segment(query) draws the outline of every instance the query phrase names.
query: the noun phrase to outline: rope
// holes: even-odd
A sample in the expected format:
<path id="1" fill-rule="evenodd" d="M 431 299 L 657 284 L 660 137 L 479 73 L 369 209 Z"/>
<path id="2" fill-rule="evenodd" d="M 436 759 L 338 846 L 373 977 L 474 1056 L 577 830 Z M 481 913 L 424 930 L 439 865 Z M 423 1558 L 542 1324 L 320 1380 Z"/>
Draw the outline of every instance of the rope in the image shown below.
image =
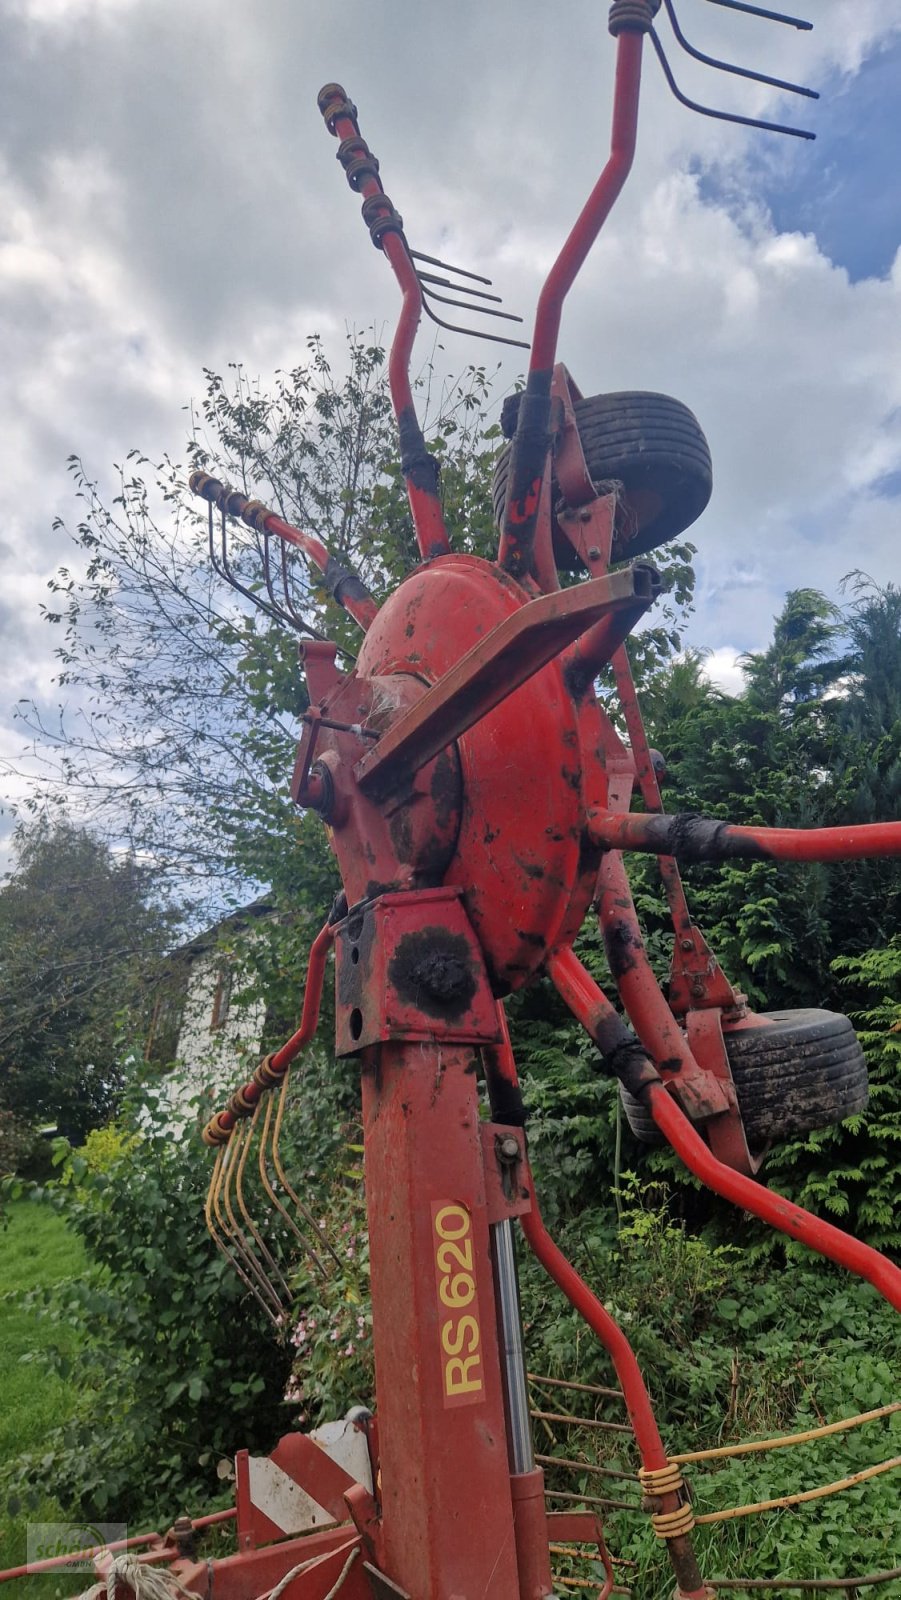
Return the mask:
<path id="1" fill-rule="evenodd" d="M 851 1428 L 901 1411 L 901 1402 L 896 1402 L 837 1422 L 794 1434 L 781 1436 L 767 1440 L 750 1442 L 675 1455 L 670 1458 L 674 1463 L 683 1464 L 707 1460 L 728 1458 L 745 1454 L 783 1448 L 832 1435 Z"/>
<path id="2" fill-rule="evenodd" d="M 197 1600 L 173 1574 L 142 1563 L 138 1557 L 129 1554 L 115 1559 L 111 1565 L 105 1581 L 98 1582 L 80 1596 L 77 1600 L 116 1600 L 117 1585 L 121 1582 L 129 1587 L 137 1600 L 173 1600 L 177 1596 L 185 1596 L 189 1600 Z"/>
<path id="3" fill-rule="evenodd" d="M 858 1472 L 841 1480 L 807 1491 L 745 1506 L 736 1507 L 701 1515 L 695 1519 L 698 1524 L 710 1524 L 734 1519 L 774 1509 L 786 1508 L 838 1493 L 883 1473 L 901 1467 L 901 1455 Z"/>
<path id="4" fill-rule="evenodd" d="M 269 1595 L 269 1600 L 279 1600 L 291 1582 L 304 1571 L 324 1560 L 323 1555 L 307 1560 L 286 1573 Z M 334 1600 L 344 1583 L 353 1564 L 360 1552 L 358 1544 L 353 1546 L 333 1586 L 323 1598 L 323 1600 Z"/>

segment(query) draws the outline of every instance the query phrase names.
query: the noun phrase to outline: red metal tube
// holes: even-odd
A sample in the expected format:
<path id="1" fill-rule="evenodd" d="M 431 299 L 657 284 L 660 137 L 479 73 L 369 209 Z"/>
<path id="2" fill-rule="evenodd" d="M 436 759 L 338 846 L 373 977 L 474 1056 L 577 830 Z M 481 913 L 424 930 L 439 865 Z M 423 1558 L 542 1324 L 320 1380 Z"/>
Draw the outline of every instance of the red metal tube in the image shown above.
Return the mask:
<path id="1" fill-rule="evenodd" d="M 564 300 L 622 189 L 631 168 L 635 153 L 642 58 L 643 34 L 625 30 L 618 38 L 610 157 L 550 272 L 539 296 L 530 361 L 530 373 L 548 371 L 554 366 Z"/>
<path id="2" fill-rule="evenodd" d="M 116 1552 L 154 1543 L 163 1544 L 160 1535 L 154 1531 L 146 1534 L 111 1542 L 110 1544 L 91 1547 L 0 1571 L 0 1583 L 16 1578 L 23 1577 L 42 1572 L 56 1571 L 76 1561 L 86 1561 L 106 1552 Z"/>
<path id="3" fill-rule="evenodd" d="M 542 1221 L 530 1173 L 528 1179 L 532 1210 L 519 1217 L 523 1232 L 534 1254 L 549 1275 L 586 1322 L 610 1354 L 623 1392 L 643 1467 L 653 1469 L 663 1468 L 668 1460 L 638 1363 L 626 1336 L 553 1241 Z M 685 1536 L 667 1541 L 668 1552 L 678 1579 L 681 1600 L 707 1600 L 709 1593 L 700 1577 L 690 1539 Z M 660 1496 L 661 1510 L 675 1510 L 678 1504 L 677 1495 Z"/>
<path id="4" fill-rule="evenodd" d="M 196 1530 L 224 1523 L 231 1520 L 235 1520 L 238 1512 L 234 1506 L 223 1510 L 192 1519 L 192 1528 Z"/>
<path id="5" fill-rule="evenodd" d="M 275 1074 L 282 1074 L 315 1034 L 318 1025 L 326 961 L 334 940 L 334 929 L 326 923 L 317 935 L 310 950 L 300 1027 L 280 1049 L 269 1056 L 268 1065 Z M 238 1112 L 232 1108 L 233 1102 L 243 1100 L 248 1116 L 265 1091 L 265 1086 L 257 1081 L 256 1075 L 241 1086 L 232 1096 L 228 1106 L 214 1115 L 204 1128 L 202 1137 L 205 1143 L 215 1145 L 226 1143 L 238 1120 Z"/>
<path id="6" fill-rule="evenodd" d="M 299 1028 L 283 1046 L 271 1056 L 271 1065 L 275 1071 L 282 1071 L 290 1064 L 315 1034 L 318 1024 L 325 970 L 327 958 L 334 942 L 334 928 L 329 924 L 325 924 L 314 939 L 310 950 L 301 1020 Z"/>
<path id="7" fill-rule="evenodd" d="M 901 1311 L 901 1271 L 875 1250 L 718 1161 L 661 1083 L 651 1085 L 644 1091 L 655 1122 L 689 1169 L 715 1192 L 814 1250 L 870 1281 L 895 1309 Z"/>
<path id="8" fill-rule="evenodd" d="M 611 851 L 602 859 L 597 886 L 599 918 L 609 962 L 623 1005 L 639 1039 L 653 1061 L 674 1063 L 684 1090 L 700 1077 L 700 1068 L 656 980 L 646 952 L 626 873 L 620 855 Z M 716 1083 L 707 1083 L 708 1092 L 716 1093 Z M 728 1103 L 723 1093 L 720 1109 L 726 1110 Z M 584 1025 L 591 1031 L 581 1012 L 576 1010 Z M 589 974 L 583 976 L 590 983 Z"/>
<path id="9" fill-rule="evenodd" d="M 671 854 L 682 860 L 711 862 L 730 859 L 763 859 L 820 862 L 901 855 L 901 821 L 812 829 L 793 829 L 742 826 L 691 814 L 675 815 L 654 815 L 606 812 L 595 808 L 589 812 L 589 827 L 593 840 L 611 850 L 633 850 L 666 855 Z"/>
<path id="10" fill-rule="evenodd" d="M 626 1336 L 551 1238 L 542 1220 L 530 1168 L 526 1162 L 524 1176 L 528 1186 L 531 1209 L 519 1217 L 523 1233 L 537 1259 L 599 1339 L 611 1357 L 618 1376 L 643 1466 L 654 1470 L 665 1466 L 668 1460 L 638 1362 Z M 678 1579 L 681 1600 L 708 1600 L 708 1592 L 701 1579 L 690 1538 L 685 1536 L 667 1541 L 669 1555 Z M 509 1092 L 519 1099 L 520 1085 L 503 1007 L 498 1001 L 501 1040 L 493 1049 L 495 1070 Z M 677 1494 L 661 1496 L 662 1510 L 675 1510 L 679 1504 Z"/>
<path id="11" fill-rule="evenodd" d="M 413 347 L 422 314 L 422 289 L 403 236 L 395 231 L 385 231 L 380 242 L 402 291 L 402 305 L 389 356 L 388 373 L 389 388 L 400 435 L 402 465 L 409 442 L 421 444 L 422 436 L 415 409 L 409 371 Z M 415 467 L 409 472 L 404 468 L 408 497 L 420 550 L 425 560 L 449 552 L 450 545 L 437 492 L 426 482 L 417 483 Z M 334 118 L 334 135 L 342 140 L 360 135 L 356 123 L 348 116 Z M 377 176 L 365 175 L 359 185 L 359 192 L 365 200 L 386 193 Z"/>
<path id="12" fill-rule="evenodd" d="M 666 1465 L 667 1456 L 636 1357 L 625 1335 L 554 1242 L 543 1223 L 530 1178 L 531 1211 L 522 1215 L 519 1221 L 530 1247 L 544 1269 L 591 1328 L 610 1355 L 623 1391 L 643 1465 L 648 1468 L 660 1468 Z"/>

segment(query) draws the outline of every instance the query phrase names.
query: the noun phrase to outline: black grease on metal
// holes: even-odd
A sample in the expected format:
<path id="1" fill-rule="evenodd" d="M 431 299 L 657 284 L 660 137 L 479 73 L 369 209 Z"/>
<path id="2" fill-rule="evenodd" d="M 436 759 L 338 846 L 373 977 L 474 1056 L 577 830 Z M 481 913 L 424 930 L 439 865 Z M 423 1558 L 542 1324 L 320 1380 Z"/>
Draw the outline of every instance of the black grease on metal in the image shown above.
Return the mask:
<path id="1" fill-rule="evenodd" d="M 636 963 L 636 952 L 640 952 L 643 948 L 642 942 L 629 921 L 625 919 L 614 918 L 604 930 L 605 951 L 612 975 L 617 982 L 627 973 L 633 969 Z"/>
<path id="2" fill-rule="evenodd" d="M 645 832 L 649 848 L 656 853 L 673 856 L 687 863 L 717 862 L 732 858 L 745 858 L 755 860 L 771 859 L 770 853 L 757 841 L 736 832 L 732 824 L 691 812 L 648 817 Z"/>
<path id="3" fill-rule="evenodd" d="M 388 968 L 389 980 L 402 1000 L 418 1008 L 427 1015 L 449 1021 L 460 1020 L 469 1009 L 477 993 L 478 977 L 473 968 L 473 955 L 466 938 L 441 926 L 433 926 L 403 935 Z"/>
<path id="4" fill-rule="evenodd" d="M 440 472 L 438 463 L 426 448 L 423 434 L 412 406 L 405 406 L 398 417 L 401 468 L 405 479 L 416 488 L 434 497 L 438 495 Z"/>
<path id="5" fill-rule="evenodd" d="M 530 373 L 525 392 L 521 395 L 510 453 L 507 498 L 504 514 L 503 536 L 507 546 L 504 567 L 514 578 L 523 577 L 531 570 L 538 516 L 540 489 L 551 444 L 550 421 L 551 402 L 550 391 L 552 374 L 549 370 Z"/>
<path id="6" fill-rule="evenodd" d="M 454 751 L 449 749 L 442 752 L 436 757 L 430 783 L 430 794 L 435 810 L 435 821 L 443 834 L 459 823 L 462 789 L 459 762 Z"/>
<path id="7" fill-rule="evenodd" d="M 607 1071 L 616 1076 L 626 1090 L 636 1098 L 640 1098 L 644 1090 L 652 1083 L 660 1082 L 660 1076 L 654 1064 L 638 1041 L 633 1038 L 611 1057 L 602 1064 Z"/>
<path id="8" fill-rule="evenodd" d="M 492 1046 L 483 1046 L 481 1052 L 492 1119 L 497 1124 L 524 1128 L 528 1115 L 518 1082 L 512 1081 L 502 1068 L 499 1050 Z"/>
<path id="9" fill-rule="evenodd" d="M 348 600 L 372 600 L 371 592 L 357 574 L 330 555 L 323 574 L 324 585 L 340 605 L 345 606 Z"/>
<path id="10" fill-rule="evenodd" d="M 580 836 L 577 869 L 578 880 L 588 873 L 591 873 L 593 879 L 596 878 L 603 852 L 590 835 L 587 830 L 582 830 Z"/>
<path id="11" fill-rule="evenodd" d="M 576 704 L 580 703 L 592 686 L 597 673 L 596 665 L 588 663 L 577 655 L 573 655 L 564 668 L 563 675 L 565 687 L 570 696 Z"/>
<path id="12" fill-rule="evenodd" d="M 348 910 L 347 896 L 343 889 L 336 894 L 328 918 L 328 925 L 331 927 L 343 920 L 347 916 Z"/>
<path id="13" fill-rule="evenodd" d="M 659 1081 L 659 1073 L 640 1042 L 611 1007 L 593 1026 L 592 1035 L 600 1051 L 602 1072 L 617 1078 L 633 1095 L 638 1096 L 649 1083 Z"/>

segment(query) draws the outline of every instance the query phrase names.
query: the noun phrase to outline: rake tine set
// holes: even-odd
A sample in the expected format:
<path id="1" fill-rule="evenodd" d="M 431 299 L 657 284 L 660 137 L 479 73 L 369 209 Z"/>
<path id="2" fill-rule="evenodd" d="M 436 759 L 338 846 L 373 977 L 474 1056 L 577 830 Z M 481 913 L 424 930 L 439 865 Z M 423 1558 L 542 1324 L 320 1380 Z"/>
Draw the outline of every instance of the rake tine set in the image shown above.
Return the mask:
<path id="1" fill-rule="evenodd" d="M 810 88 L 726 61 L 703 52 L 689 42 L 682 29 L 676 12 L 674 0 L 662 0 L 674 36 L 681 49 L 693 59 L 713 69 L 792 94 L 818 100 L 818 93 Z M 679 87 L 656 30 L 649 28 L 650 38 L 671 92 L 681 104 L 703 116 L 812 141 L 817 136 L 808 130 L 729 112 L 704 105 L 689 98 Z M 769 21 L 806 31 L 812 29 L 812 24 L 791 16 L 734 0 L 707 0 L 713 3 Z"/>
<path id="2" fill-rule="evenodd" d="M 266 529 L 262 530 L 258 549 L 262 564 L 263 577 L 268 601 L 264 599 L 256 589 L 244 583 L 237 575 L 229 556 L 227 511 L 223 505 L 220 509 L 220 523 L 218 537 L 215 529 L 214 506 L 211 501 L 208 506 L 208 532 L 210 557 L 214 570 L 233 588 L 274 621 L 290 627 L 299 633 L 321 640 L 325 636 L 304 618 L 295 605 L 291 594 L 292 584 L 286 546 L 281 542 L 280 557 L 281 598 L 276 594 L 271 555 L 271 535 Z"/>
<path id="3" fill-rule="evenodd" d="M 218 1248 L 275 1326 L 282 1328 L 293 1301 L 286 1254 L 290 1239 L 303 1250 L 312 1271 L 320 1278 L 328 1278 L 338 1258 L 319 1222 L 288 1180 L 279 1149 L 279 1144 L 289 1079 L 286 1072 L 276 1093 L 274 1089 L 258 1101 L 249 1118 L 237 1124 L 227 1143 L 221 1146 L 215 1161 L 205 1208 L 206 1225 Z M 265 1195 L 264 1211 L 271 1238 L 269 1244 L 252 1212 Z M 248 1172 L 256 1168 L 252 1193 Z M 251 1161 L 251 1150 L 256 1142 L 255 1161 Z M 277 1232 L 270 1227 L 273 1220 L 278 1222 Z"/>
<path id="4" fill-rule="evenodd" d="M 452 265 L 432 256 L 413 250 L 407 247 L 421 289 L 425 314 L 440 327 L 516 348 L 529 349 L 529 342 L 489 332 L 480 326 L 466 327 L 447 322 L 433 310 L 433 303 L 456 307 L 470 314 L 482 315 L 520 324 L 524 318 L 500 309 L 501 297 L 486 291 L 493 286 L 490 278 Z M 419 263 L 437 267 L 454 277 L 445 277 L 423 270 Z M 471 287 L 472 282 L 486 285 L 486 289 Z M 438 293 L 439 287 L 453 292 L 449 295 Z M 455 282 L 463 278 L 467 282 Z"/>
<path id="5" fill-rule="evenodd" d="M 323 1228 L 287 1178 L 280 1150 L 291 1064 L 315 1032 L 318 1020 L 325 963 L 334 936 L 327 925 L 315 939 L 311 950 L 301 1026 L 284 1047 L 264 1058 L 249 1081 L 233 1094 L 225 1110 L 211 1119 L 204 1131 L 204 1142 L 218 1148 L 205 1206 L 206 1225 L 216 1245 L 273 1324 L 281 1331 L 294 1300 L 287 1274 L 289 1244 L 285 1230 L 303 1250 L 315 1275 L 326 1278 L 340 1261 Z M 264 1208 L 269 1223 L 278 1218 L 278 1228 L 271 1229 L 269 1245 L 251 1213 L 247 1176 L 253 1141 L 257 1140 L 255 1202 L 268 1201 Z"/>

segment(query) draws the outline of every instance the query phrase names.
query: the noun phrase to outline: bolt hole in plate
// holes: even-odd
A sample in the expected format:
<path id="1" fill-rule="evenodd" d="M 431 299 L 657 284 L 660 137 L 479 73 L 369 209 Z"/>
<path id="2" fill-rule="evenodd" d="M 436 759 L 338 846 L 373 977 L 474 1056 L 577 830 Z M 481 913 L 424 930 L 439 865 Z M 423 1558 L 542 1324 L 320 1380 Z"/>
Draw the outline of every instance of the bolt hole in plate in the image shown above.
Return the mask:
<path id="1" fill-rule="evenodd" d="M 358 1008 L 354 1008 L 351 1012 L 349 1020 L 349 1026 L 351 1037 L 355 1040 L 359 1039 L 363 1030 L 363 1018 L 362 1011 Z"/>
<path id="2" fill-rule="evenodd" d="M 498 995 L 520 987 L 540 969 L 549 947 L 574 937 L 590 902 L 600 854 L 587 837 L 584 822 L 587 796 L 606 795 L 606 784 L 598 753 L 601 726 L 593 702 L 577 709 L 566 687 L 560 658 L 542 668 L 457 740 L 462 782 L 460 825 L 456 846 L 441 882 L 459 888 Z M 365 637 L 356 665 L 359 676 L 383 678 L 393 674 L 413 674 L 430 683 L 438 680 L 497 625 L 530 600 L 524 589 L 494 564 L 472 556 L 452 554 L 414 569 L 385 603 Z"/>
<path id="3" fill-rule="evenodd" d="M 350 954 L 352 964 L 357 965 L 360 959 L 360 948 L 355 944 L 351 949 Z"/>

